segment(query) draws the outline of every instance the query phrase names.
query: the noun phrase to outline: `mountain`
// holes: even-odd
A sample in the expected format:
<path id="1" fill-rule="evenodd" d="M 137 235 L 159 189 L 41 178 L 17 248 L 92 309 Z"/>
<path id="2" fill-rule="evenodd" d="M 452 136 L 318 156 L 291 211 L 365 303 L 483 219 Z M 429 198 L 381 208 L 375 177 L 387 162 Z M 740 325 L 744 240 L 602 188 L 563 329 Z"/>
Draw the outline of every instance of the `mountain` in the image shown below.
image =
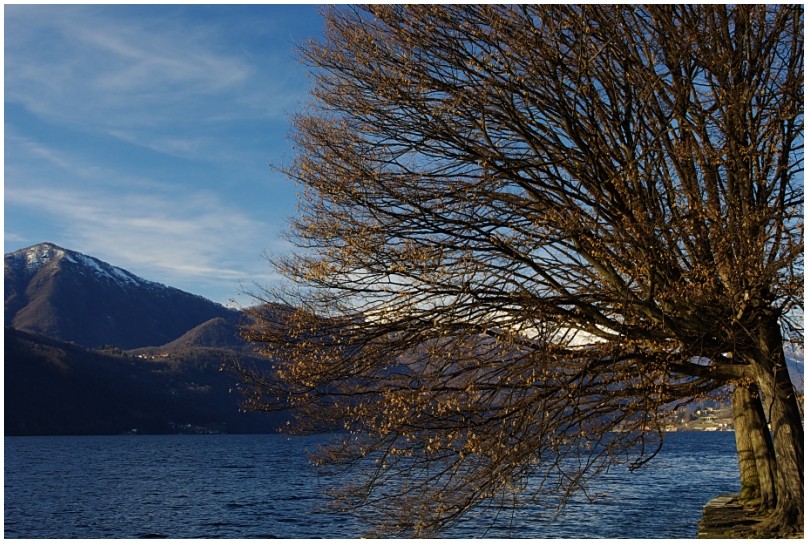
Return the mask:
<path id="1" fill-rule="evenodd" d="M 5 255 L 5 326 L 27 331 L 92 348 L 108 344 L 123 349 L 162 345 L 174 340 L 196 326 L 215 318 L 238 319 L 238 313 L 199 296 L 141 278 L 127 271 L 86 255 L 47 243 L 43 243 Z"/>
<path id="2" fill-rule="evenodd" d="M 263 433 L 275 431 L 283 422 L 283 416 L 239 412 L 240 395 L 229 392 L 237 385 L 235 375 L 220 371 L 220 361 L 214 356 L 162 357 L 151 359 L 116 350 L 94 351 L 39 335 L 6 328 L 4 339 L 5 344 L 4 371 L 5 435 L 75 435 L 136 433 L 153 434 L 176 433 Z"/>
<path id="3" fill-rule="evenodd" d="M 80 434 L 157 433 L 239 432 L 246 433 L 275 431 L 286 419 L 284 414 L 241 413 L 237 377 L 231 371 L 221 371 L 235 360 L 250 364 L 264 364 L 268 361 L 256 355 L 252 345 L 239 337 L 239 328 L 247 319 L 243 313 L 231 310 L 199 296 L 144 279 L 95 258 L 48 243 L 44 243 L 5 255 L 4 405 L 6 435 Z"/>
<path id="4" fill-rule="evenodd" d="M 173 341 L 162 346 L 157 350 L 173 352 L 198 348 L 212 348 L 248 352 L 253 350 L 254 346 L 240 337 L 239 329 L 242 319 L 217 317 L 201 323 Z"/>
<path id="5" fill-rule="evenodd" d="M 267 364 L 238 333 L 247 316 L 202 298 L 137 276 L 92 257 L 45 243 L 5 255 L 5 277 L 4 394 L 6 435 L 67 434 L 116 434 L 136 429 L 141 433 L 207 432 L 212 431 L 249 433 L 275 431 L 289 414 L 239 413 L 236 376 L 220 369 L 236 359 L 248 365 Z M 803 388 L 804 356 L 802 346 L 785 345 L 790 372 L 800 392 Z M 284 306 L 267 306 L 274 322 L 283 325 L 291 308 Z"/>

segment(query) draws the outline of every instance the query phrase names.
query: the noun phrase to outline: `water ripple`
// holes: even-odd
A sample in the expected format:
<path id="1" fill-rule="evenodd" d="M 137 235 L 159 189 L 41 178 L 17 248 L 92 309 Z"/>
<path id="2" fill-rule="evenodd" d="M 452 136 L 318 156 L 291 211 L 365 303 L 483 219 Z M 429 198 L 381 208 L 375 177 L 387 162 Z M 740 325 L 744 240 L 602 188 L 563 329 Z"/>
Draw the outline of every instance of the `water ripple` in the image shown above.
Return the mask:
<path id="1" fill-rule="evenodd" d="M 5 437 L 5 538 L 357 538 L 368 529 L 352 517 L 329 510 L 320 492 L 320 481 L 306 459 L 305 450 L 321 443 L 325 436 L 311 436 L 294 440 L 278 435 L 245 436 L 211 435 L 187 436 Z M 631 474 L 616 469 L 604 476 L 592 490 L 595 502 L 576 498 L 559 518 L 549 519 L 550 513 L 531 506 L 513 514 L 501 514 L 491 527 L 494 512 L 463 521 L 444 535 L 455 538 L 490 537 L 550 538 L 561 537 L 655 538 L 693 538 L 703 504 L 718 494 L 737 491 L 737 461 L 734 454 L 734 435 L 721 433 L 679 434 L 669 436 L 664 450 L 647 468 Z"/>

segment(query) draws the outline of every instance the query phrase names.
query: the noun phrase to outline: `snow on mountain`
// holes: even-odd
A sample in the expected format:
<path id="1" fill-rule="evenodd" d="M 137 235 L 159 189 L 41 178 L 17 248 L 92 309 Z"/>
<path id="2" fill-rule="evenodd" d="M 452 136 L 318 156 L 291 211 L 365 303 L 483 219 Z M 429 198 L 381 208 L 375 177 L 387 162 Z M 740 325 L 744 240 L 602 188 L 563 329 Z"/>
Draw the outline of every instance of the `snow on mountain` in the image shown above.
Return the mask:
<path id="1" fill-rule="evenodd" d="M 168 343 L 199 324 L 217 317 L 232 318 L 234 312 L 203 297 L 141 278 L 127 271 L 87 255 L 62 248 L 51 243 L 44 243 L 5 255 L 5 325 L 92 348 L 101 345 L 112 345 L 122 348 L 134 348 Z"/>
<path id="2" fill-rule="evenodd" d="M 35 276 L 42 268 L 58 265 L 62 260 L 84 268 L 94 275 L 99 279 L 104 279 L 112 281 L 123 287 L 139 285 L 161 287 L 166 286 L 139 277 L 121 268 L 109 264 L 93 257 L 74 251 L 67 250 L 51 243 L 43 243 L 5 255 L 5 265 L 19 268 L 23 265 L 27 273 Z"/>
<path id="3" fill-rule="evenodd" d="M 152 283 L 136 276 L 122 269 L 113 266 L 107 265 L 96 259 L 79 254 L 76 255 L 80 264 L 85 266 L 93 271 L 98 277 L 106 277 L 123 285 L 127 284 L 148 283 Z"/>

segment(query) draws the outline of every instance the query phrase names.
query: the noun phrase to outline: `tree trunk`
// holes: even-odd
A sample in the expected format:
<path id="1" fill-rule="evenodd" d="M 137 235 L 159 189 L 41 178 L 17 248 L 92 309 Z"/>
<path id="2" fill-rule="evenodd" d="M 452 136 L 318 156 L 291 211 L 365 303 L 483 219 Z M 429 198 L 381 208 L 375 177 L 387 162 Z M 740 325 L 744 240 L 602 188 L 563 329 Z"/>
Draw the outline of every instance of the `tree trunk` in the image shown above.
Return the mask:
<path id="1" fill-rule="evenodd" d="M 784 535 L 790 532 L 803 530 L 804 499 L 803 448 L 804 432 L 795 391 L 787 371 L 780 328 L 776 318 L 769 318 L 759 330 L 754 361 L 756 380 L 763 395 L 765 414 L 769 420 L 777 467 L 775 471 L 776 503 L 775 511 L 767 521 L 765 528 L 778 535 Z"/>
<path id="2" fill-rule="evenodd" d="M 760 497 L 761 491 L 754 450 L 751 437 L 752 425 L 750 414 L 751 402 L 751 393 L 745 385 L 740 384 L 735 387 L 732 398 L 733 412 L 733 422 L 739 466 L 741 487 L 740 496 L 742 500 L 750 500 Z"/>
<path id="3" fill-rule="evenodd" d="M 775 505 L 775 468 L 774 451 L 760 398 L 755 385 L 737 384 L 733 394 L 733 417 L 741 480 L 741 499 L 746 500 L 759 499 L 760 509 L 773 509 Z"/>

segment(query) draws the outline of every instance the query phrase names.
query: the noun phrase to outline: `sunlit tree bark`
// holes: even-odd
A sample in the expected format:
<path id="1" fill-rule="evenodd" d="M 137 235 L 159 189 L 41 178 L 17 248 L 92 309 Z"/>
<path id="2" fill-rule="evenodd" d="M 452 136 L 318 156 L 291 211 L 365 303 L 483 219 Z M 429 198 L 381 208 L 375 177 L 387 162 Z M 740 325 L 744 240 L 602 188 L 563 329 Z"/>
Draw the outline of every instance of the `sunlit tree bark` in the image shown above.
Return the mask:
<path id="1" fill-rule="evenodd" d="M 738 382 L 733 393 L 733 417 L 741 480 L 741 499 L 747 501 L 757 500 L 763 510 L 773 509 L 776 504 L 775 481 L 776 464 L 770 435 L 767 430 L 767 422 L 756 386 Z"/>
<path id="2" fill-rule="evenodd" d="M 781 328 L 802 311 L 803 229 L 803 14 L 798 6 L 386 6 L 329 9 L 325 42 L 309 44 L 303 53 L 315 76 L 311 109 L 295 118 L 296 159 L 285 171 L 303 187 L 299 214 L 292 223 L 291 238 L 300 251 L 275 263 L 299 288 L 265 297 L 298 309 L 264 306 L 256 310 L 257 325 L 248 333 L 276 362 L 272 369 L 242 368 L 249 407 L 260 409 L 293 404 L 313 426 L 340 424 L 352 432 L 343 447 L 322 457 L 357 467 L 357 485 L 344 495 L 349 506 L 377 506 L 390 512 L 391 526 L 422 534 L 441 528 L 479 504 L 544 499 L 555 505 L 580 488 L 586 477 L 618 461 L 641 463 L 655 452 L 661 417 L 670 409 L 734 381 L 754 382 L 762 393 L 776 456 L 776 509 L 770 528 L 779 532 L 802 527 L 803 428 L 783 357 Z"/>

